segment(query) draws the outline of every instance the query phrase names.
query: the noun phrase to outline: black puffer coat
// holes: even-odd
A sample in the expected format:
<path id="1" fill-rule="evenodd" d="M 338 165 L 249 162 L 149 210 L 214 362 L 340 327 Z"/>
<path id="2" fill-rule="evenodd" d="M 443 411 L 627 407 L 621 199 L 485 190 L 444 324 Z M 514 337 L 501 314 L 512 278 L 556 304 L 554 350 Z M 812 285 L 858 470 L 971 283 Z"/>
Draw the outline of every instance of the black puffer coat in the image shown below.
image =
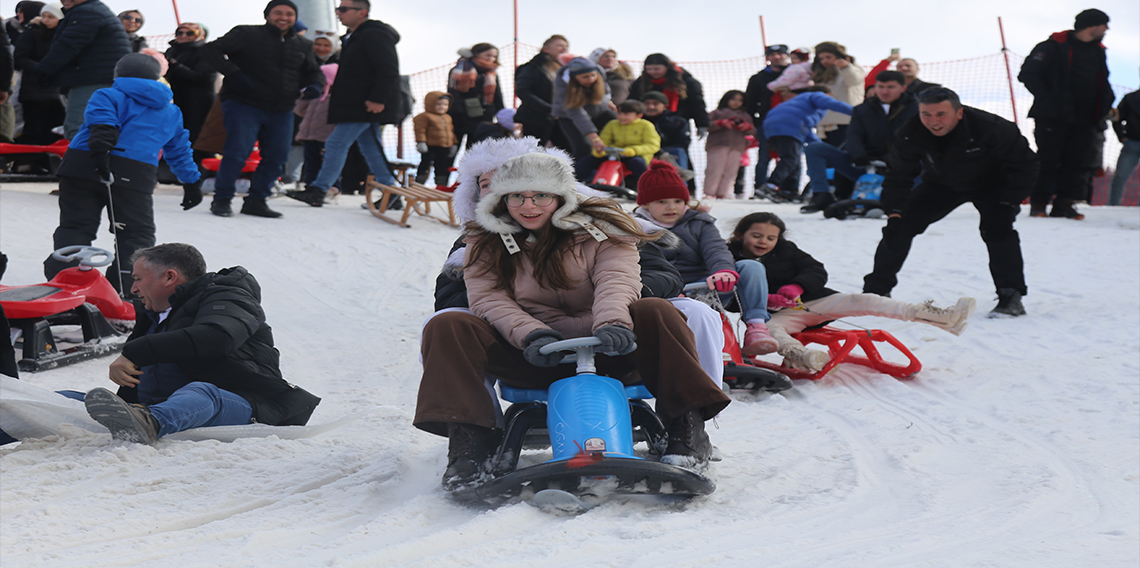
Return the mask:
<path id="1" fill-rule="evenodd" d="M 19 97 L 21 101 L 58 101 L 60 92 L 58 87 L 46 83 L 42 77 L 34 71 L 36 64 L 44 58 L 50 50 L 56 30 L 36 25 L 21 34 L 15 45 L 14 56 L 16 70 L 26 71 L 22 76 Z"/>
<path id="2" fill-rule="evenodd" d="M 939 140 L 922 124 L 918 115 L 908 121 L 897 132 L 888 159 L 889 168 L 883 183 L 881 200 L 884 210 L 890 213 L 902 213 L 917 175 L 921 174 L 923 184 L 942 186 L 957 192 L 991 192 L 1001 203 L 1018 204 L 1030 195 L 1036 183 L 1039 167 L 1037 157 L 1015 124 L 993 114 L 964 105 L 962 119 L 953 130 Z"/>
<path id="3" fill-rule="evenodd" d="M 676 114 L 684 118 L 693 120 L 697 128 L 709 126 L 709 118 L 703 94 L 703 88 L 700 82 L 693 77 L 689 72 L 681 69 L 681 76 L 686 88 L 686 97 L 678 101 Z M 652 78 L 647 75 L 643 74 L 631 84 L 630 98 L 640 100 L 649 91 L 662 91 L 662 87 L 652 84 Z"/>
<path id="4" fill-rule="evenodd" d="M 554 74 L 557 70 L 557 67 L 548 74 L 545 67 L 549 57 L 546 53 L 540 52 L 533 58 L 515 71 L 515 83 L 516 93 L 520 100 L 519 106 L 514 118 L 514 122 L 525 125 L 530 125 L 530 131 L 537 131 L 544 127 L 552 119 L 551 112 L 551 104 L 553 96 Z"/>
<path id="5" fill-rule="evenodd" d="M 274 425 L 304 425 L 321 399 L 283 380 L 279 365 L 279 353 L 273 344 L 272 332 L 260 304 L 260 285 L 245 268 L 238 266 L 202 276 L 178 287 L 170 300 L 172 310 L 156 332 L 148 334 L 153 322 L 144 310 L 138 309 L 139 320 L 123 349 L 123 356 L 140 367 L 160 364 L 177 364 L 189 380 L 206 382 L 243 397 L 252 405 L 254 421 Z M 137 389 L 123 387 L 119 392 L 127 401 L 137 400 Z"/>
<path id="6" fill-rule="evenodd" d="M 284 35 L 273 25 L 267 23 L 262 25 L 244 25 L 235 27 L 222 37 L 205 45 L 200 56 L 210 67 L 226 76 L 220 95 L 221 100 L 236 100 L 270 112 L 292 110 L 303 88 L 309 85 L 324 86 L 324 77 L 313 54 L 311 43 L 296 35 L 292 28 Z M 239 73 L 247 78 L 252 87 L 246 87 L 230 76 Z"/>
<path id="7" fill-rule="evenodd" d="M 214 88 L 217 74 L 203 61 L 202 52 L 205 45 L 204 41 L 181 43 L 171 41 L 165 55 L 169 64 L 169 70 L 165 76 L 174 94 L 174 103 L 182 110 L 185 128 L 189 131 L 191 142 L 195 141 L 203 125 L 216 96 Z"/>
<path id="8" fill-rule="evenodd" d="M 846 150 L 851 160 L 856 164 L 861 166 L 872 160 L 886 160 L 895 133 L 899 128 L 918 113 L 918 103 L 914 96 L 908 92 L 904 92 L 901 97 L 890 105 L 889 113 L 884 113 L 881 103 L 878 98 L 872 97 L 854 107 L 845 145 Z"/>
<path id="9" fill-rule="evenodd" d="M 62 87 L 69 87 L 104 84 L 111 85 L 114 77 L 114 68 L 119 59 L 131 52 L 127 34 L 117 16 L 100 0 L 88 0 L 84 3 L 69 9 L 57 28 L 51 50 L 36 66 L 36 71 L 42 75 L 48 83 Z"/>
<path id="10" fill-rule="evenodd" d="M 1104 45 L 1079 42 L 1072 37 L 1073 31 L 1053 33 L 1050 38 L 1034 47 L 1021 68 L 1018 78 L 1035 97 L 1027 116 L 1040 120 L 1073 121 L 1089 124 L 1103 124 L 1112 106 L 1114 94 L 1108 79 L 1109 73 Z M 1074 65 L 1084 65 L 1088 69 L 1082 69 L 1085 75 L 1094 77 L 1095 84 L 1081 85 L 1079 89 L 1092 96 L 1087 96 L 1085 101 L 1079 101 L 1074 86 Z"/>
<path id="11" fill-rule="evenodd" d="M 384 124 L 394 124 L 399 120 L 401 107 L 399 66 L 396 45 L 400 39 L 398 32 L 386 23 L 368 19 L 345 39 L 340 52 L 338 72 L 330 92 L 328 123 L 333 124 L 345 122 L 372 122 Z M 384 110 L 379 113 L 368 113 L 364 101 L 385 104 Z"/>
<path id="12" fill-rule="evenodd" d="M 764 265 L 770 292 L 774 293 L 781 287 L 793 284 L 800 286 L 803 290 L 801 299 L 806 302 L 829 296 L 839 292 L 826 287 L 828 275 L 824 265 L 807 253 L 798 248 L 794 243 L 780 238 L 774 248 L 763 256 L 756 259 Z M 742 252 L 742 242 L 732 240 L 727 246 L 737 261 L 746 259 Z"/>

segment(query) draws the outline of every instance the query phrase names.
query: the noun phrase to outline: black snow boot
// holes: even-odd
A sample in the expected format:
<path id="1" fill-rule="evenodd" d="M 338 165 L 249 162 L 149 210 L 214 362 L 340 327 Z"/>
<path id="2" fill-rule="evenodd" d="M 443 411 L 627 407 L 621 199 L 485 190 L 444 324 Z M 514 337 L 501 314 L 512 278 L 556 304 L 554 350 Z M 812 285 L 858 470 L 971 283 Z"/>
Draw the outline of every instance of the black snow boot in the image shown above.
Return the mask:
<path id="1" fill-rule="evenodd" d="M 670 421 L 666 426 L 668 434 L 668 445 L 662 457 L 661 462 L 689 469 L 704 468 L 712 457 L 713 447 L 704 427 L 704 421 L 702 409 L 690 411 L 683 415 Z"/>
<path id="2" fill-rule="evenodd" d="M 1007 288 L 998 289 L 998 304 L 989 314 L 989 318 L 1002 317 L 1014 317 L 1026 315 L 1026 311 L 1021 301 L 1022 295 L 1018 290 Z"/>
<path id="3" fill-rule="evenodd" d="M 140 404 L 130 404 L 106 388 L 96 388 L 86 394 L 84 401 L 87 411 L 91 417 L 109 430 L 113 439 L 153 445 L 157 440 L 160 426 L 147 407 Z"/>
<path id="4" fill-rule="evenodd" d="M 822 211 L 832 204 L 836 202 L 836 198 L 833 194 L 825 192 L 817 192 L 812 194 L 810 202 L 799 209 L 802 214 L 807 214 L 816 213 Z"/>
<path id="5" fill-rule="evenodd" d="M 284 215 L 269 208 L 265 199 L 247 198 L 244 202 L 240 212 L 243 214 L 268 218 L 279 218 Z"/>
<path id="6" fill-rule="evenodd" d="M 1083 220 L 1085 216 L 1077 211 L 1073 200 L 1065 199 L 1054 199 L 1052 208 L 1048 216 L 1056 218 L 1066 218 L 1074 220 Z"/>
<path id="7" fill-rule="evenodd" d="M 217 216 L 224 217 L 232 217 L 234 213 L 231 204 L 231 200 L 227 199 L 216 199 L 211 202 L 210 209 L 211 213 Z"/>
<path id="8" fill-rule="evenodd" d="M 449 492 L 468 488 L 478 482 L 491 471 L 490 460 L 497 447 L 498 439 L 496 431 L 492 429 L 468 424 L 451 423 L 448 427 L 449 446 L 448 451 L 448 464 L 441 482 L 444 489 Z"/>
<path id="9" fill-rule="evenodd" d="M 290 198 L 306 203 L 313 207 L 322 207 L 324 203 L 325 193 L 315 188 L 307 188 L 302 191 L 292 190 L 286 191 L 285 195 Z"/>

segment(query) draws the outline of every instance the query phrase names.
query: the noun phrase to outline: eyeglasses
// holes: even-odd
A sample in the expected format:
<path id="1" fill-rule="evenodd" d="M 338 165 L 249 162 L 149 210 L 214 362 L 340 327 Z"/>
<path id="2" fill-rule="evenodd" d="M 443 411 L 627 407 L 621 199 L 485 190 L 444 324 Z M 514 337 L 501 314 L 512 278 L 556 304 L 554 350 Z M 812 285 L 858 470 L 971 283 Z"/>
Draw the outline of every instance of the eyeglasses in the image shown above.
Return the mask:
<path id="1" fill-rule="evenodd" d="M 143 18 L 139 17 L 124 16 L 120 19 L 123 21 L 132 22 L 141 24 L 144 22 Z"/>
<path id="2" fill-rule="evenodd" d="M 354 11 L 363 10 L 363 8 L 358 7 L 340 6 L 336 8 L 336 12 L 342 14 L 346 13 L 350 11 Z"/>
<path id="3" fill-rule="evenodd" d="M 504 200 L 509 208 L 515 208 L 522 207 L 525 203 L 526 199 L 530 199 L 536 207 L 545 207 L 554 202 L 555 195 L 547 193 L 536 193 L 532 196 L 526 196 L 520 193 L 513 193 L 505 196 Z"/>
<path id="4" fill-rule="evenodd" d="M 177 36 L 182 36 L 195 37 L 198 35 L 196 31 L 192 30 L 179 30 L 174 34 Z"/>

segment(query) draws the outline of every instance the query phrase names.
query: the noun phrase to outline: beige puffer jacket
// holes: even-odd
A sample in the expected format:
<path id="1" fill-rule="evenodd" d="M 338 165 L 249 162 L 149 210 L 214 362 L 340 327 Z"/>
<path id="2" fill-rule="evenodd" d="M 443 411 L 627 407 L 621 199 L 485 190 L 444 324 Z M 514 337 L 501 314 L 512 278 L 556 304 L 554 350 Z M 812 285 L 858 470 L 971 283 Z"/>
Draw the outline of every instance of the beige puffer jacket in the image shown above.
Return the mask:
<path id="1" fill-rule="evenodd" d="M 845 68 L 839 69 L 834 81 L 825 84 L 830 88 L 832 97 L 855 107 L 865 100 L 865 71 L 859 66 L 851 62 Z M 817 127 L 820 136 L 824 138 L 824 132 L 834 129 L 834 125 L 842 125 L 849 124 L 852 116 L 829 110 L 820 121 Z"/>
<path id="2" fill-rule="evenodd" d="M 597 328 L 616 323 L 632 329 L 633 325 L 629 310 L 630 304 L 640 298 L 641 283 L 638 251 L 635 247 L 636 239 L 632 237 L 612 236 L 600 243 L 583 230 L 575 231 L 573 249 L 566 257 L 568 276 L 579 284 L 568 290 L 555 290 L 541 284 L 533 277 L 534 266 L 529 242 L 522 243 L 521 264 L 512 287 L 513 294 L 495 288 L 494 274 L 483 273 L 480 261 L 464 272 L 469 303 L 474 314 L 488 321 L 514 346 L 521 349 L 528 334 L 539 329 L 554 329 L 567 338 L 591 336 Z"/>

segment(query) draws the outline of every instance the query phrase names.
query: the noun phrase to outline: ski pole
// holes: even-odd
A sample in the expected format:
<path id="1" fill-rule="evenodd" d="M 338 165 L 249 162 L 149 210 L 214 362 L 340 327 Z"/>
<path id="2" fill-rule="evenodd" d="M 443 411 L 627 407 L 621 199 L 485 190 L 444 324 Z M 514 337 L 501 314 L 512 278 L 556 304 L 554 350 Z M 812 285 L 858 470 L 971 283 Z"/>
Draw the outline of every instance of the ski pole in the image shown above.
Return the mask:
<path id="1" fill-rule="evenodd" d="M 117 230 L 126 227 L 116 222 L 114 212 L 113 195 L 112 186 L 114 182 L 114 176 L 108 171 L 108 176 L 99 180 L 105 185 L 108 195 L 108 209 L 111 227 L 114 243 L 114 252 L 116 261 L 116 275 L 118 280 L 120 297 L 125 298 L 127 291 L 123 289 L 124 285 L 122 276 L 123 266 L 119 251 L 117 235 Z"/>

